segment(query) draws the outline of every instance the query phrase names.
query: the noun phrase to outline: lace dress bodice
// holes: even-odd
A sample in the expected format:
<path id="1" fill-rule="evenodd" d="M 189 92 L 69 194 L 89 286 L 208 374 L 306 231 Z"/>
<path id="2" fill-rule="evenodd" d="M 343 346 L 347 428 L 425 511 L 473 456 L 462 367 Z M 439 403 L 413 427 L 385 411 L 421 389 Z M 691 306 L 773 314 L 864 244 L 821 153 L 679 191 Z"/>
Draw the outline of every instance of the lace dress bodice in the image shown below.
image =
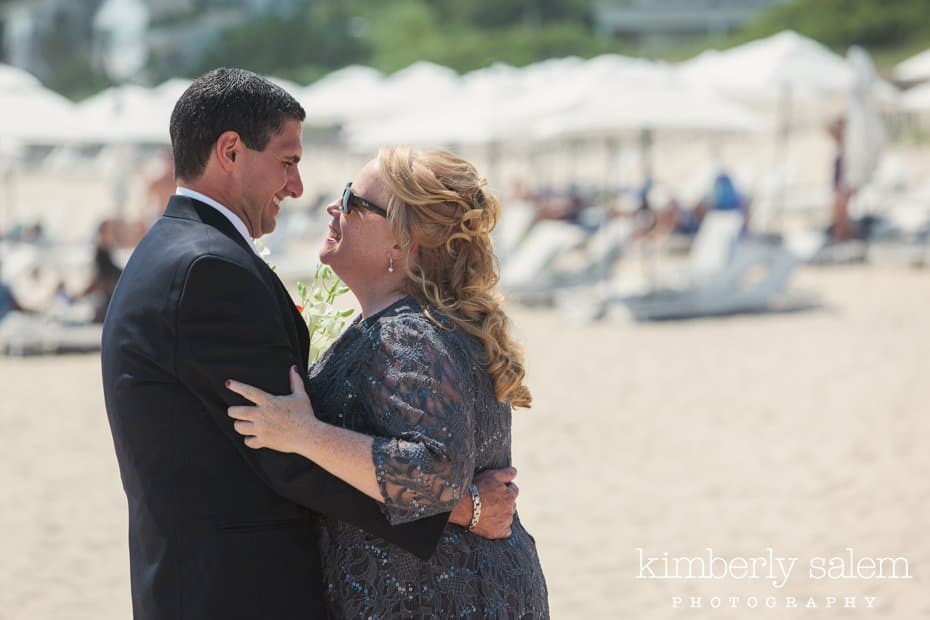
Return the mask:
<path id="1" fill-rule="evenodd" d="M 312 403 L 318 416 L 329 423 L 374 436 L 373 459 L 386 518 L 396 524 L 450 511 L 459 502 L 476 472 L 510 465 L 511 411 L 509 404 L 497 402 L 490 377 L 480 362 L 479 343 L 459 330 L 441 328 L 431 321 L 415 301 L 407 297 L 368 319 L 358 318 L 310 370 Z M 427 562 L 350 524 L 326 518 L 320 520 L 321 550 L 327 599 L 332 617 L 397 618 L 401 617 L 526 618 L 548 617 L 547 593 L 534 542 L 515 515 L 511 538 L 500 541 L 485 540 L 454 525 L 447 525 L 434 556 Z"/>

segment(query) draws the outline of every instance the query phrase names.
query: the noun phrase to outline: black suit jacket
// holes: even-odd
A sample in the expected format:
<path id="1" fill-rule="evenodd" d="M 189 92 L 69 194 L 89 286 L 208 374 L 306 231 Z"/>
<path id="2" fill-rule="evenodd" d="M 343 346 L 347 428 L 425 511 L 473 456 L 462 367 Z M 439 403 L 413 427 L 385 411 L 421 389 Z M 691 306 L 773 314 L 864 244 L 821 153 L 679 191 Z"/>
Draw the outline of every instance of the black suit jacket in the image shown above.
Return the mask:
<path id="1" fill-rule="evenodd" d="M 129 509 L 129 542 L 133 608 L 136 619 L 304 619 L 322 616 L 321 577 L 313 517 L 315 512 L 355 524 L 424 558 L 431 554 L 446 523 L 447 514 L 391 528 L 376 502 L 299 456 L 246 448 L 226 412 L 229 405 L 247 403 L 223 387 L 226 379 L 235 378 L 277 394 L 289 393 L 288 367 L 305 367 L 309 342 L 306 327 L 281 282 L 228 221 L 214 209 L 191 198 L 173 196 L 166 211 L 135 250 L 120 279 L 104 322 L 102 368 L 106 406 Z"/>

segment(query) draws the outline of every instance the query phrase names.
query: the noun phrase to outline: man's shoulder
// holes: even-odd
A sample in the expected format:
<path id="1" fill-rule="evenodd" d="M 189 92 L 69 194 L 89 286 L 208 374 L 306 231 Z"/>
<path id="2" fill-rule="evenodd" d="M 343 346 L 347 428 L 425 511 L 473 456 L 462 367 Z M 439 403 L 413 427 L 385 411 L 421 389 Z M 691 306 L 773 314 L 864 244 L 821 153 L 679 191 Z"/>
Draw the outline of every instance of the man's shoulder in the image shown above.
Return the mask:
<path id="1" fill-rule="evenodd" d="M 156 222 L 137 247 L 127 268 L 131 268 L 135 262 L 143 269 L 148 270 L 157 265 L 169 267 L 174 271 L 179 267 L 188 267 L 201 259 L 212 257 L 233 264 L 250 271 L 256 271 L 256 263 L 254 254 L 218 229 L 206 223 L 178 218 L 163 216 Z"/>

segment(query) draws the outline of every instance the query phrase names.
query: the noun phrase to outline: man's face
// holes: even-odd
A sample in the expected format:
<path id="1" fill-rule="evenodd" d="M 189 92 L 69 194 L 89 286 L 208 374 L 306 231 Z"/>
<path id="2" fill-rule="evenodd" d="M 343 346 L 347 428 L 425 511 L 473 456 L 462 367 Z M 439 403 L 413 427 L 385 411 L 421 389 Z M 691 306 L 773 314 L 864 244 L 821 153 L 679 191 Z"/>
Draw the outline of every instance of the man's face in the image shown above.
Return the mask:
<path id="1" fill-rule="evenodd" d="M 282 132 L 273 135 L 263 151 L 252 150 L 242 145 L 240 151 L 242 158 L 241 164 L 237 166 L 238 188 L 237 209 L 230 206 L 244 221 L 252 237 L 257 238 L 270 233 L 275 229 L 277 216 L 280 211 L 280 202 L 287 197 L 298 197 L 302 194 L 303 188 L 297 164 L 302 154 L 301 136 L 302 124 L 297 119 L 289 119 L 283 123 Z"/>

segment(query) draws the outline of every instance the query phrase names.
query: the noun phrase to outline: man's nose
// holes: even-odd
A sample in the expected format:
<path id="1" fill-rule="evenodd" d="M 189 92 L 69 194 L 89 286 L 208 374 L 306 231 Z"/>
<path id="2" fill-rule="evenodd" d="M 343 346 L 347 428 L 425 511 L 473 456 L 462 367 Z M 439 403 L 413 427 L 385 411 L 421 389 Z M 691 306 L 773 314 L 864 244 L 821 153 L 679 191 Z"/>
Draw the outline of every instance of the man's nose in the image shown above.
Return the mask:
<path id="1" fill-rule="evenodd" d="M 297 198 L 301 196 L 303 192 L 303 186 L 299 168 L 296 164 L 290 167 L 290 171 L 288 175 L 288 182 L 286 188 L 287 193 L 293 198 Z"/>

